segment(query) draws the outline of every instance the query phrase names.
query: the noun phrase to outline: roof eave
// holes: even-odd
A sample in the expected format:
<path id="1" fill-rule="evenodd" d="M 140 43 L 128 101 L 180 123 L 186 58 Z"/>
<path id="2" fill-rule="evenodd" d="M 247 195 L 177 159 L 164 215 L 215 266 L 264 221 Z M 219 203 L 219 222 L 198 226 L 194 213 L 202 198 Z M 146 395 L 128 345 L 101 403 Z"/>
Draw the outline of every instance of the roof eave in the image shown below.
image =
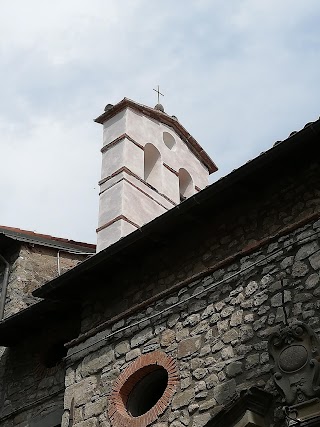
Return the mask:
<path id="1" fill-rule="evenodd" d="M 163 228 L 170 219 L 186 214 L 194 207 L 211 199 L 217 195 L 222 193 L 232 186 L 236 185 L 240 181 L 249 177 L 258 170 L 267 165 L 275 159 L 284 156 L 290 150 L 296 149 L 300 147 L 301 142 L 320 134 L 320 120 L 309 125 L 280 143 L 274 146 L 264 153 L 255 158 L 216 182 L 155 219 L 87 260 L 56 278 L 34 291 L 33 295 L 37 297 L 46 298 L 56 297 L 56 292 L 68 282 L 86 271 L 93 269 L 96 266 L 129 247 L 148 237 L 159 229 Z"/>
<path id="2" fill-rule="evenodd" d="M 81 253 L 86 254 L 94 254 L 96 249 L 96 245 L 92 244 L 65 239 L 42 234 L 35 233 L 30 231 L 17 229 L 10 227 L 0 226 L 0 233 L 11 239 L 22 242 L 53 248 L 64 251 L 63 250 L 75 252 L 81 254 Z"/>
<path id="3" fill-rule="evenodd" d="M 218 168 L 210 157 L 196 140 L 180 123 L 177 119 L 161 111 L 137 103 L 125 97 L 124 99 L 104 113 L 97 117 L 94 122 L 102 124 L 113 117 L 125 108 L 132 108 L 146 115 L 158 120 L 162 123 L 172 127 L 192 150 L 207 168 L 210 174 L 218 170 Z"/>

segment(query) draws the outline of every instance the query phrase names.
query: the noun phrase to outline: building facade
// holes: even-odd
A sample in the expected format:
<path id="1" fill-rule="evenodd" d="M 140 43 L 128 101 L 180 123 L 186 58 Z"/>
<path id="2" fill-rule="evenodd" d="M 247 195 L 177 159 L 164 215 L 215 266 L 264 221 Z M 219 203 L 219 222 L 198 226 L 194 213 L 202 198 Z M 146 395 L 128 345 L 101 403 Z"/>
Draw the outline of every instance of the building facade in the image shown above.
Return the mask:
<path id="1" fill-rule="evenodd" d="M 109 246 L 103 243 L 98 253 L 34 290 L 32 295 L 40 301 L 0 322 L 0 345 L 5 346 L 1 358 L 0 427 L 99 427 L 205 427 L 256 427 L 320 426 L 320 346 L 319 342 L 320 322 L 320 200 L 319 147 L 320 121 L 315 121 L 204 190 L 194 188 L 179 204 L 179 189 L 175 206 L 154 216 L 146 223 Z M 143 111 L 127 102 L 107 110 L 102 122 L 134 112 L 150 117 L 149 107 Z M 113 138 L 144 147 L 151 141 L 147 138 L 142 145 L 127 130 L 124 137 L 116 133 Z M 175 138 L 178 127 L 162 130 Z M 132 176 L 126 168 L 109 178 L 105 182 L 123 173 Z M 149 196 L 161 192 L 151 184 Z M 165 112 L 155 112 L 154 123 Z M 116 223 L 121 213 L 115 212 Z"/>

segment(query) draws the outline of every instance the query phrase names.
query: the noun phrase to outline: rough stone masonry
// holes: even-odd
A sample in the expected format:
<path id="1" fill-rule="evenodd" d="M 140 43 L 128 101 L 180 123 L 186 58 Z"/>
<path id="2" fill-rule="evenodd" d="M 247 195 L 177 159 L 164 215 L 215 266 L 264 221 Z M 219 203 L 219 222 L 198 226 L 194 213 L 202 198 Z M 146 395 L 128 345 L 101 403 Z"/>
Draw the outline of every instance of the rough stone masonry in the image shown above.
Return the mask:
<path id="1" fill-rule="evenodd" d="M 106 409 L 114 381 L 125 368 L 142 354 L 160 350 L 173 357 L 177 362 L 180 378 L 180 384 L 170 406 L 154 425 L 158 427 L 204 426 L 226 404 L 238 394 L 254 385 L 277 395 L 270 373 L 271 368 L 267 349 L 268 337 L 284 323 L 285 309 L 290 323 L 298 319 L 307 322 L 316 332 L 320 332 L 319 315 L 320 250 L 319 245 L 320 219 L 281 237 L 256 251 L 179 290 L 176 295 L 160 300 L 146 309 L 113 325 L 101 334 L 74 347 L 69 352 L 66 379 L 65 410 L 63 426 L 68 427 L 71 399 L 74 398 L 75 408 L 73 418 L 75 427 L 110 426 Z M 150 320 L 143 320 L 157 312 L 163 313 Z M 118 333 L 115 332 L 127 325 L 128 329 Z M 138 321 L 140 325 L 128 327 Z M 182 303 L 167 310 L 171 305 Z M 112 333 L 111 338 L 102 339 Z"/>

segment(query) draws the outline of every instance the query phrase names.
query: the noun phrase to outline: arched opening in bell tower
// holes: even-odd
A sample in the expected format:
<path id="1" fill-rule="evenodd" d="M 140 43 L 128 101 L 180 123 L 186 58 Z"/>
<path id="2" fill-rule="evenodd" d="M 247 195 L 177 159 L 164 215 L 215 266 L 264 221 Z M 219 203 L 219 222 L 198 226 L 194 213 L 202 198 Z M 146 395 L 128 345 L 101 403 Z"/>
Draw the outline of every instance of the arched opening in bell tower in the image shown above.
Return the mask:
<path id="1" fill-rule="evenodd" d="M 194 194 L 194 187 L 193 180 L 191 176 L 187 170 L 183 168 L 179 168 L 179 187 L 180 201 L 183 201 Z"/>
<path id="2" fill-rule="evenodd" d="M 162 186 L 162 168 L 161 155 L 157 148 L 153 144 L 147 143 L 144 149 L 144 180 L 153 187 L 160 191 Z"/>

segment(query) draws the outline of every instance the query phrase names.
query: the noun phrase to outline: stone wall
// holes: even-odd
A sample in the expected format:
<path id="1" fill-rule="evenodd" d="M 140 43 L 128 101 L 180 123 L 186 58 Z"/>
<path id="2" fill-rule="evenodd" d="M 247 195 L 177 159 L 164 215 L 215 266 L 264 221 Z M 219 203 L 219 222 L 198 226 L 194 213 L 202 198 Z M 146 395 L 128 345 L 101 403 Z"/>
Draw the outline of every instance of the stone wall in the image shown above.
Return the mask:
<path id="1" fill-rule="evenodd" d="M 45 352 L 44 338 L 40 342 L 31 339 L 14 347 L 1 349 L 0 366 L 0 376 L 1 380 L 0 397 L 0 427 L 29 427 L 31 421 L 44 420 L 50 413 L 61 412 L 64 393 L 64 381 L 65 371 L 63 365 L 59 365 L 51 368 L 46 367 L 43 360 L 44 350 Z"/>
<path id="2" fill-rule="evenodd" d="M 107 268 L 105 282 L 106 293 L 101 295 L 91 292 L 84 300 L 83 322 L 82 327 L 83 332 L 129 308 L 170 288 L 196 274 L 219 265 L 232 257 L 258 246 L 271 236 L 282 232 L 287 233 L 286 228 L 295 227 L 295 224 L 319 212 L 320 200 L 320 162 L 315 162 L 301 171 L 296 167 L 280 170 L 278 178 L 274 169 L 272 180 L 267 180 L 262 188 L 263 183 L 251 182 L 234 192 L 230 190 L 223 205 L 218 203 L 212 210 L 194 221 L 190 221 L 189 227 L 182 230 L 172 230 L 172 235 L 165 236 L 159 245 L 137 256 L 126 256 L 124 265 L 119 264 L 114 270 Z"/>
<path id="3" fill-rule="evenodd" d="M 27 337 L 19 339 L 16 343 L 9 348 L 2 348 L 0 352 L 0 377 L 1 381 L 0 394 L 0 427 L 55 427 L 60 424 L 63 408 L 65 369 L 63 358 L 66 352 L 64 346 L 65 342 L 77 336 L 79 332 L 79 318 L 74 311 L 72 317 L 67 313 L 61 311 L 53 318 L 52 313 L 47 318 L 41 317 L 38 323 L 34 324 Z"/>
<path id="4" fill-rule="evenodd" d="M 31 331 L 29 339 L 18 343 L 10 348 L 0 348 L 0 427 L 51 427 L 59 424 L 63 407 L 65 369 L 62 363 L 49 368 L 45 359 L 51 351 L 50 347 L 59 341 L 59 335 L 65 340 L 70 339 L 78 334 L 78 319 L 74 312 L 70 322 L 59 318 L 51 319 L 53 323 L 46 324 L 44 330 L 38 329 Z M 14 246 L 14 250 L 8 252 L 6 256 L 11 266 L 5 308 L 5 318 L 6 318 L 35 303 L 39 299 L 32 297 L 32 291 L 58 275 L 57 249 L 49 248 L 44 246 L 23 243 Z M 73 267 L 86 258 L 86 256 L 60 252 L 60 268 L 61 274 Z M 2 283 L 4 269 L 1 263 L 0 278 L 0 283 Z M 54 424 L 50 424 L 53 419 Z"/>
<path id="5" fill-rule="evenodd" d="M 222 267 L 205 275 L 183 287 L 178 291 L 121 320 L 102 331 L 70 348 L 68 355 L 68 366 L 66 378 L 65 411 L 62 427 L 68 427 L 71 402 L 74 398 L 74 410 L 71 410 L 74 427 L 111 426 L 108 411 L 108 397 L 115 387 L 118 376 L 140 356 L 160 350 L 174 359 L 179 373 L 179 384 L 172 399 L 172 403 L 152 425 L 159 427 L 180 427 L 184 426 L 201 427 L 236 395 L 254 385 L 274 394 L 279 401 L 279 396 L 273 383 L 267 345 L 270 334 L 284 324 L 286 312 L 289 323 L 298 320 L 308 323 L 316 332 L 320 332 L 320 304 L 319 300 L 320 266 L 320 219 L 309 223 L 262 245 L 248 255 L 236 257 Z"/>
<path id="6" fill-rule="evenodd" d="M 14 314 L 36 302 L 38 299 L 32 296 L 32 292 L 37 288 L 58 275 L 58 249 L 51 248 L 43 246 L 26 244 L 22 243 L 18 252 L 12 255 L 10 260 L 11 264 L 11 268 L 7 292 L 4 317 L 8 317 Z M 65 253 L 64 251 L 59 251 L 60 265 L 60 274 L 74 267 L 80 262 L 86 259 L 87 255 Z"/>

